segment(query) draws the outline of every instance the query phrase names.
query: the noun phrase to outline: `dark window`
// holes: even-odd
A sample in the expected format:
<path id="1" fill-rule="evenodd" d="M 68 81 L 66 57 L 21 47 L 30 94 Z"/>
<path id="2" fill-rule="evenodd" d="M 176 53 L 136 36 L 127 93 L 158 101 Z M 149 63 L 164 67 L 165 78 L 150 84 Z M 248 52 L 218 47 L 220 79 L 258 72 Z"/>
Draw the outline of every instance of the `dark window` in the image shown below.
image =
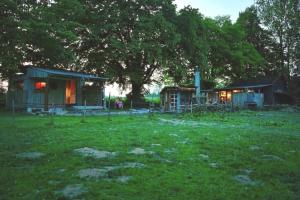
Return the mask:
<path id="1" fill-rule="evenodd" d="M 50 89 L 55 90 L 59 87 L 58 86 L 56 82 L 52 81 L 50 81 L 49 85 Z"/>

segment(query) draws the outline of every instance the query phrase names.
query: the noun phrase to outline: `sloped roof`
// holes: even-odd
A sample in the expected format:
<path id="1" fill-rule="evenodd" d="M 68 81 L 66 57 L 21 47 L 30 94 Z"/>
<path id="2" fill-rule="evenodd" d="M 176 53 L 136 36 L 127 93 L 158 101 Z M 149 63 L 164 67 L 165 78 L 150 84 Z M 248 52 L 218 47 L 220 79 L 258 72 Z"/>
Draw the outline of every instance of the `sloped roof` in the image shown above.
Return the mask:
<path id="1" fill-rule="evenodd" d="M 166 91 L 173 91 L 188 92 L 194 92 L 196 91 L 195 88 L 187 87 L 169 86 L 167 86 L 163 88 L 160 93 L 162 93 Z"/>
<path id="2" fill-rule="evenodd" d="M 100 77 L 96 76 L 98 75 L 85 73 L 70 71 L 66 70 L 54 69 L 50 69 L 35 67 L 30 67 L 31 69 L 41 71 L 51 75 L 63 76 L 74 77 L 82 78 L 86 79 L 95 80 L 108 80 L 108 78 Z"/>
<path id="3" fill-rule="evenodd" d="M 268 77 L 260 79 L 252 80 L 243 80 L 235 82 L 231 84 L 226 87 L 218 89 L 219 90 L 223 90 L 238 89 L 255 88 L 260 88 L 272 86 L 278 79 L 279 81 L 278 77 L 277 79 L 271 78 L 266 78 Z"/>

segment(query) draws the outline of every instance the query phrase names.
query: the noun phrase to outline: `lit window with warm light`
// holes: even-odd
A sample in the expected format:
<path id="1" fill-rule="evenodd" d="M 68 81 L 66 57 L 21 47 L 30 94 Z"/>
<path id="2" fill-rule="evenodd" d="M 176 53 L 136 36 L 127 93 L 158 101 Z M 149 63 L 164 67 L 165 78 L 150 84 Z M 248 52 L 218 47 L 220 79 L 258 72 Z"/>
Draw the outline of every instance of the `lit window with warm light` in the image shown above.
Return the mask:
<path id="1" fill-rule="evenodd" d="M 227 101 L 231 101 L 232 97 L 232 96 L 231 92 L 228 92 L 227 95 Z"/>
<path id="2" fill-rule="evenodd" d="M 44 82 L 38 81 L 40 82 L 35 82 L 35 89 L 38 90 L 43 90 L 46 86 L 46 82 Z"/>

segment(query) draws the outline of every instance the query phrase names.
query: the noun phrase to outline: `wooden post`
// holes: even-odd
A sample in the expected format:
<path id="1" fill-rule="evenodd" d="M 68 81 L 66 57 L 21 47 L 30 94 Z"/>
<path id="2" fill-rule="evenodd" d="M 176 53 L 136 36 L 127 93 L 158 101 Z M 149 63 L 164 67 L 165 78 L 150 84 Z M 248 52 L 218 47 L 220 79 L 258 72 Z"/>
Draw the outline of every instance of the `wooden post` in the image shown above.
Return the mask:
<path id="1" fill-rule="evenodd" d="M 48 100 L 49 94 L 49 79 L 47 76 L 45 89 L 44 96 L 44 111 L 49 111 L 48 103 L 49 99 Z"/>
<path id="2" fill-rule="evenodd" d="M 13 95 L 12 104 L 12 111 L 13 125 L 15 122 L 15 102 L 14 97 Z"/>
<path id="3" fill-rule="evenodd" d="M 191 100 L 191 113 L 193 113 L 193 102 Z"/>
<path id="4" fill-rule="evenodd" d="M 109 122 L 111 119 L 110 106 L 111 106 L 110 103 L 111 95 L 109 92 L 108 105 L 108 118 Z"/>
<path id="5" fill-rule="evenodd" d="M 53 102 L 51 107 L 52 109 L 50 113 L 49 112 L 50 120 L 49 125 L 53 125 L 54 123 L 53 117 L 54 113 L 54 104 Z"/>
<path id="6" fill-rule="evenodd" d="M 82 116 L 81 123 L 85 123 L 86 121 L 85 122 L 86 110 L 86 98 L 84 101 L 84 107 L 82 112 Z"/>
<path id="7" fill-rule="evenodd" d="M 84 106 L 84 115 L 83 116 L 85 122 L 86 112 L 86 99 L 85 97 Z"/>

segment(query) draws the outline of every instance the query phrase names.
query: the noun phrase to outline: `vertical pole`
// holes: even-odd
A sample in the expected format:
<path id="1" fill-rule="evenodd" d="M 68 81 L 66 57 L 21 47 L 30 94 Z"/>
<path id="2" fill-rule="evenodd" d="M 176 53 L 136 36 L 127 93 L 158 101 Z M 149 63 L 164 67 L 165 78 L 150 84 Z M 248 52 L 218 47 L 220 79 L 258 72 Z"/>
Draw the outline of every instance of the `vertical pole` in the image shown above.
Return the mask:
<path id="1" fill-rule="evenodd" d="M 193 102 L 191 100 L 191 113 L 193 113 Z"/>
<path id="2" fill-rule="evenodd" d="M 47 76 L 45 89 L 44 98 L 44 111 L 49 111 L 48 102 L 49 104 L 48 100 L 49 102 L 48 96 L 49 98 L 49 79 Z"/>
<path id="3" fill-rule="evenodd" d="M 15 122 L 15 100 L 13 95 L 12 104 L 12 111 L 13 125 Z"/>
<path id="4" fill-rule="evenodd" d="M 109 92 L 108 105 L 108 120 L 111 120 L 110 105 L 111 107 L 110 103 L 111 95 Z"/>
<path id="5" fill-rule="evenodd" d="M 84 106 L 84 119 L 85 121 L 86 113 L 86 99 L 85 97 Z"/>

